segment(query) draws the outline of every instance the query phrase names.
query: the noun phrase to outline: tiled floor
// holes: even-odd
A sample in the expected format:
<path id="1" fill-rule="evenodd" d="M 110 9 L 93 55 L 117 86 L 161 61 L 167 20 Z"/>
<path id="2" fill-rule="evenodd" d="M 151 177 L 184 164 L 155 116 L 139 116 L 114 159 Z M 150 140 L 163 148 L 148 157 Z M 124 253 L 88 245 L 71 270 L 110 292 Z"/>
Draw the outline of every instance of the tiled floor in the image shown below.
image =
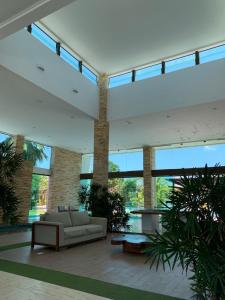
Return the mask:
<path id="1" fill-rule="evenodd" d="M 0 292 L 1 290 L 0 299 L 3 300 L 16 300 L 20 299 L 27 300 L 54 300 L 58 299 L 69 300 L 106 300 L 107 298 L 97 296 L 67 288 L 28 278 L 21 276 L 0 271 Z"/>
<path id="2" fill-rule="evenodd" d="M 30 247 L 26 247 L 5 251 L 0 253 L 0 258 L 26 263 L 33 265 L 45 267 L 56 270 L 92 278 L 104 281 L 123 285 L 139 289 L 172 296 L 184 299 L 190 299 L 191 296 L 190 283 L 185 275 L 178 266 L 172 273 L 167 269 L 165 273 L 160 267 L 157 272 L 154 268 L 150 270 L 148 262 L 146 265 L 146 256 L 141 255 L 129 254 L 122 252 L 121 246 L 112 246 L 110 243 L 110 234 L 107 239 L 63 249 L 59 252 L 49 249 L 36 246 L 34 251 L 30 251 Z"/>
<path id="3" fill-rule="evenodd" d="M 24 231 L 26 232 L 21 232 L 5 234 L 1 233 L 0 236 L 0 246 L 13 244 L 26 242 L 31 241 L 31 231 Z"/>

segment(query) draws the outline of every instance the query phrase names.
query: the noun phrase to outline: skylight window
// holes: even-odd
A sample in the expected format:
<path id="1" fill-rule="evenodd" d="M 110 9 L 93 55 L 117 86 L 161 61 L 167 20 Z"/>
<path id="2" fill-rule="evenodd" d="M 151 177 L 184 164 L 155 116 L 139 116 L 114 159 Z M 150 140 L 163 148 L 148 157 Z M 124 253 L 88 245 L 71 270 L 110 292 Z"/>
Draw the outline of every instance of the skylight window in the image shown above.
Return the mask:
<path id="1" fill-rule="evenodd" d="M 183 69 L 190 67 L 195 65 L 195 54 L 191 54 L 191 55 L 186 56 L 171 60 L 166 62 L 166 73 L 168 73 Z"/>
<path id="2" fill-rule="evenodd" d="M 161 64 L 156 64 L 158 65 L 155 65 L 141 69 L 137 70 L 136 73 L 136 80 L 139 81 L 137 80 L 142 80 L 148 78 L 154 77 L 160 75 L 161 75 Z"/>
<path id="3" fill-rule="evenodd" d="M 126 84 L 131 82 L 132 73 L 130 72 L 128 73 L 122 74 L 117 76 L 111 77 L 109 80 L 109 87 L 111 88 Z"/>
<path id="4" fill-rule="evenodd" d="M 206 50 L 200 52 L 200 63 L 204 63 L 220 59 L 225 58 L 225 45 L 221 45 L 223 46 L 220 46 Z"/>
<path id="5" fill-rule="evenodd" d="M 95 84 L 97 85 L 97 77 L 91 70 L 86 67 L 87 66 L 82 65 L 82 74 L 91 81 Z"/>
<path id="6" fill-rule="evenodd" d="M 32 24 L 32 30 L 31 34 L 46 46 L 55 53 L 56 53 L 56 42 L 48 35 L 37 26 L 38 25 Z"/>
<path id="7" fill-rule="evenodd" d="M 79 70 L 79 61 L 67 51 L 63 48 L 61 46 L 60 51 L 60 56 L 63 60 L 69 64 L 77 70 Z"/>

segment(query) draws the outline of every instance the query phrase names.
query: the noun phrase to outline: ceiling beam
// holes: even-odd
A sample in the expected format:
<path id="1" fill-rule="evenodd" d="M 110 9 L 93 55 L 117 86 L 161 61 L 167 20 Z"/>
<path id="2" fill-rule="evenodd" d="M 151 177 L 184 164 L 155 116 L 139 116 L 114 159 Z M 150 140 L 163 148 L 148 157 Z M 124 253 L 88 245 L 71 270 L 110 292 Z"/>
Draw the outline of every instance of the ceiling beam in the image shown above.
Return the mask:
<path id="1" fill-rule="evenodd" d="M 31 5 L 27 5 L 27 7 L 20 8 L 20 1 L 18 0 L 16 1 L 11 1 L 15 9 L 16 13 L 13 14 L 5 20 L 0 20 L 0 39 L 1 39 L 13 33 L 34 22 L 39 20 L 44 17 L 73 2 L 76 0 L 41 0 L 37 1 Z M 1 10 L 5 11 L 4 10 L 4 5 L 1 5 Z"/>

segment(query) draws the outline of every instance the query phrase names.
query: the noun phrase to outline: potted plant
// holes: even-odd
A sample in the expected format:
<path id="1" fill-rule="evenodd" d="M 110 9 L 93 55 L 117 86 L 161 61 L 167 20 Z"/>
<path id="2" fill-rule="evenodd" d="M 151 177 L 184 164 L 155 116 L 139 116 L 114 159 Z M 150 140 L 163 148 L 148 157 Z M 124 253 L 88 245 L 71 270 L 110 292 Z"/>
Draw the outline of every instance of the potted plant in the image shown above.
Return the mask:
<path id="1" fill-rule="evenodd" d="M 14 183 L 14 179 L 17 171 L 21 168 L 23 160 L 23 154 L 16 154 L 15 149 L 12 143 L 2 142 L 0 145 L 0 207 L 2 214 L 3 222 L 8 224 L 11 223 L 15 223 L 18 219 L 17 210 L 19 203 L 19 201 L 15 193 Z"/>
<path id="2" fill-rule="evenodd" d="M 221 175 L 217 166 L 211 169 L 206 166 L 203 171 L 197 171 L 193 168 L 193 175 L 189 176 L 183 175 L 181 178 L 176 180 L 176 188 L 172 190 L 169 196 L 169 203 L 166 205 L 168 210 L 163 217 L 162 221 L 164 229 L 163 233 L 156 233 L 151 235 L 152 243 L 148 251 L 151 267 L 156 264 L 156 268 L 161 262 L 164 267 L 167 265 L 172 269 L 179 263 L 184 271 L 191 270 L 193 274 L 190 279 L 191 281 L 191 287 L 195 294 L 195 299 L 225 299 L 225 174 Z"/>
<path id="3" fill-rule="evenodd" d="M 102 186 L 98 184 L 92 184 L 89 190 L 86 186 L 82 186 L 79 195 L 80 203 L 84 205 L 86 210 L 90 211 L 93 217 L 103 217 L 107 218 L 108 222 L 108 232 L 118 231 L 122 228 L 128 229 L 130 227 L 127 224 L 129 217 L 125 210 L 125 201 L 123 197 L 119 193 L 115 192 L 110 192 L 107 187 Z"/>

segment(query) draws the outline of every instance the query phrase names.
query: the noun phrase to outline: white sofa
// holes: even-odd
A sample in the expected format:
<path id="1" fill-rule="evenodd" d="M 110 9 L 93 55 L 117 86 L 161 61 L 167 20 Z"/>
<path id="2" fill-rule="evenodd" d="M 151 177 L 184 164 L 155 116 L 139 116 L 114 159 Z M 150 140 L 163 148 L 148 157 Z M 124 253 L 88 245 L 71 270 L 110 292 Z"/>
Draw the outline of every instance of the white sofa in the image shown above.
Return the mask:
<path id="1" fill-rule="evenodd" d="M 61 247 L 79 243 L 97 239 L 106 237 L 107 233 L 107 218 L 89 217 L 87 212 L 69 211 L 71 212 L 62 212 L 58 213 L 54 212 L 48 212 L 40 217 L 40 221 L 32 223 L 32 239 L 31 246 L 33 250 L 34 245 L 43 245 L 50 246 L 54 247 L 58 252 Z"/>

